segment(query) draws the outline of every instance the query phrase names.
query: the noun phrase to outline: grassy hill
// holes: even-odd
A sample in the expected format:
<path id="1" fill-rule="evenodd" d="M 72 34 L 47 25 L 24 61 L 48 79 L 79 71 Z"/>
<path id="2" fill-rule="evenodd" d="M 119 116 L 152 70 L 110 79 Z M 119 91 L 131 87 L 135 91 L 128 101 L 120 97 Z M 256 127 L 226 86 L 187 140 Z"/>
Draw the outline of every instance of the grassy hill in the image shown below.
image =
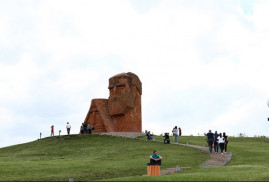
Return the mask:
<path id="1" fill-rule="evenodd" d="M 122 181 L 126 180 L 145 181 L 246 181 L 269 181 L 269 138 L 230 138 L 228 150 L 233 152 L 232 160 L 226 166 L 213 168 L 207 168 L 201 167 L 201 164 L 209 158 L 209 155 L 198 150 L 186 147 L 174 145 L 165 145 L 159 142 L 143 141 L 144 137 L 137 139 L 130 139 L 108 136 L 90 135 L 71 135 L 73 136 L 51 137 L 24 144 L 3 148 L 0 149 L 0 181 L 27 181 L 31 180 L 38 181 L 68 181 L 69 178 L 74 178 L 75 181 L 104 180 L 109 180 Z M 153 150 L 158 150 L 160 154 L 164 157 L 162 169 L 173 167 L 179 165 L 182 167 L 192 167 L 178 173 L 156 177 L 141 176 L 146 173 L 146 164 L 150 155 Z M 179 142 L 200 145 L 206 144 L 204 137 L 198 137 L 184 136 L 179 138 Z M 155 136 L 155 139 L 161 141 L 162 137 Z"/>
<path id="2" fill-rule="evenodd" d="M 232 159 L 226 166 L 213 168 L 206 168 L 199 166 L 193 168 L 189 170 L 184 170 L 179 173 L 168 175 L 156 177 L 143 177 L 139 176 L 135 177 L 128 177 L 112 179 L 118 181 L 123 180 L 148 181 L 209 181 L 269 181 L 269 138 L 262 137 L 260 138 L 241 138 L 233 137 L 229 139 L 228 150 L 230 153 L 232 150 Z M 178 140 L 182 143 L 186 143 L 200 145 L 206 144 L 205 137 L 201 137 L 183 136 Z M 155 136 L 155 139 L 162 140 L 162 137 Z"/>
<path id="3" fill-rule="evenodd" d="M 198 150 L 174 145 L 164 145 L 163 143 L 115 137 L 95 135 L 73 135 L 71 136 L 51 137 L 24 144 L 3 148 L 0 149 L 0 181 L 68 181 L 69 178 L 73 178 L 76 182 L 80 180 L 84 181 L 117 178 L 122 178 L 131 176 L 135 176 L 134 179 L 146 173 L 146 165 L 149 160 L 149 156 L 153 150 L 157 150 L 164 157 L 162 169 L 178 165 L 182 166 L 195 167 L 200 166 L 203 162 L 209 158 L 209 155 Z"/>

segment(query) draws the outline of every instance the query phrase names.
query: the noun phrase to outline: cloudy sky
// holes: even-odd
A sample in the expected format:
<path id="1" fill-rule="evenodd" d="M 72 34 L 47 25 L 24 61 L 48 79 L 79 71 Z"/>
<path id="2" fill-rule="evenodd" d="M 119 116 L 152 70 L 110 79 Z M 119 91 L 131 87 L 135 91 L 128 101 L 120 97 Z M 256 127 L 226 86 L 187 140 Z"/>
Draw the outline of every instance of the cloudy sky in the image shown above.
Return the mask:
<path id="1" fill-rule="evenodd" d="M 268 135 L 269 124 L 267 120 L 269 113 L 266 103 L 269 96 L 269 1 L 229 0 L 222 1 L 200 0 L 128 0 L 98 0 L 93 1 L 87 0 L 72 1 L 64 0 L 30 0 L 24 1 L 0 0 L 0 147 L 35 140 L 41 131 L 44 137 L 50 135 L 50 126 L 54 123 L 56 132 L 62 129 L 62 134 L 66 134 L 65 125 L 68 120 L 72 126 L 71 133 L 76 134 L 88 111 L 92 98 L 108 98 L 108 78 L 120 72 L 134 72 L 139 76 L 143 84 L 142 106 L 143 118 L 143 130 L 148 129 L 157 134 L 171 130 L 174 125 L 181 126 L 184 135 L 192 134 L 196 135 L 204 133 L 209 129 L 227 132 L 229 136 L 244 133 L 249 136 L 258 135 Z"/>

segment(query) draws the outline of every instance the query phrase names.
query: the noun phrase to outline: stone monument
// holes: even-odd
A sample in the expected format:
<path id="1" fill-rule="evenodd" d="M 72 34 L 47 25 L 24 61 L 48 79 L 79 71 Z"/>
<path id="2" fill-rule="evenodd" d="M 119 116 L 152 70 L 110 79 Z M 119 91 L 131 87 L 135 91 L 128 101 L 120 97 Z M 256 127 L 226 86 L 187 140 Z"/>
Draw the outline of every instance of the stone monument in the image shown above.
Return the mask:
<path id="1" fill-rule="evenodd" d="M 109 79 L 109 84 L 108 88 L 110 93 L 108 99 L 94 99 L 91 101 L 91 105 L 87 115 L 85 119 L 84 123 L 88 124 L 89 122 L 94 128 L 94 133 L 119 132 L 142 132 L 141 104 L 142 84 L 138 76 L 133 73 L 130 72 L 118 74 L 114 76 Z"/>

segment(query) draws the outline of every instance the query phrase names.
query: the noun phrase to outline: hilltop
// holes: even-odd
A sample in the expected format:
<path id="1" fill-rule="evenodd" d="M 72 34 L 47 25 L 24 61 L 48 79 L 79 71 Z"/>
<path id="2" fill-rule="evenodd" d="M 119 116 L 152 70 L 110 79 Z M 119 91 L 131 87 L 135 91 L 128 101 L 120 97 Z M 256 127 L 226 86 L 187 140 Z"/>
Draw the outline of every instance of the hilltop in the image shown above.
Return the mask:
<path id="1" fill-rule="evenodd" d="M 107 180 L 128 181 L 194 181 L 269 181 L 269 139 L 264 137 L 256 138 L 237 138 L 231 137 L 229 141 L 228 151 L 232 153 L 232 159 L 227 165 L 220 167 L 202 167 L 202 164 L 209 159 L 209 154 L 196 149 L 183 146 L 164 144 L 161 142 L 163 138 L 159 136 L 153 136 L 157 141 L 147 141 L 145 136 L 133 139 L 100 135 L 70 135 L 72 136 L 50 137 L 32 142 L 4 148 L 0 148 L 0 181 L 67 181 L 70 177 L 77 181 Z M 162 169 L 173 168 L 177 165 L 188 168 L 173 174 L 155 177 L 142 176 L 146 174 L 146 165 L 152 150 L 158 150 L 159 154 L 163 156 Z M 206 145 L 204 137 L 187 136 L 183 136 L 178 139 L 181 143 L 201 146 Z"/>
<path id="2" fill-rule="evenodd" d="M 85 181 L 94 180 L 109 179 L 119 177 L 141 176 L 146 174 L 146 165 L 149 160 L 149 156 L 153 150 L 158 150 L 160 154 L 164 157 L 162 169 L 174 167 L 177 165 L 191 167 L 200 166 L 204 161 L 208 159 L 209 155 L 196 149 L 192 149 L 187 147 L 181 147 L 174 145 L 165 145 L 159 142 L 153 142 L 140 140 L 100 135 L 70 135 L 72 136 L 50 137 L 32 142 L 4 148 L 0 148 L 0 181 L 26 181 L 30 180 L 39 181 L 67 181 L 70 177 L 76 181 L 80 180 Z"/>

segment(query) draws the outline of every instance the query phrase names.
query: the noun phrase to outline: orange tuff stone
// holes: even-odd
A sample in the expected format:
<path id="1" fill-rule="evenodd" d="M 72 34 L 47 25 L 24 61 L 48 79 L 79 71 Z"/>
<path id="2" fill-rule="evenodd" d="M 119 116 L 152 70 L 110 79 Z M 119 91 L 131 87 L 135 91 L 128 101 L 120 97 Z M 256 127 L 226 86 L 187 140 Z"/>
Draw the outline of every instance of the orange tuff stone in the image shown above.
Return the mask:
<path id="1" fill-rule="evenodd" d="M 150 176 L 159 176 L 160 174 L 160 166 L 158 165 L 148 165 L 147 168 L 147 175 Z"/>
<path id="2" fill-rule="evenodd" d="M 88 124 L 89 122 L 94 128 L 94 133 L 117 132 L 142 132 L 141 104 L 142 84 L 138 76 L 130 72 L 126 73 L 122 73 L 114 76 L 109 79 L 109 87 L 110 94 L 108 99 L 93 99 L 88 113 L 85 119 L 84 123 Z"/>

